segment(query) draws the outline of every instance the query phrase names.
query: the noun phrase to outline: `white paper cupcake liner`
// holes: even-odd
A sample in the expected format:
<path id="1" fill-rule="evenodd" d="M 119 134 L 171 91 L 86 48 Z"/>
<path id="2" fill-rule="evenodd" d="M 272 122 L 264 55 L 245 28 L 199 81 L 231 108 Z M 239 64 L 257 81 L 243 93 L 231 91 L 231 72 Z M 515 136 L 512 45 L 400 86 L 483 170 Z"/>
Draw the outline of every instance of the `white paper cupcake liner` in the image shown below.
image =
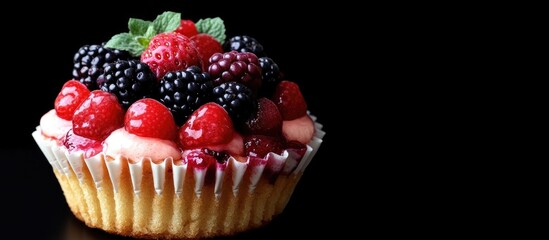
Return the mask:
<path id="1" fill-rule="evenodd" d="M 122 164 L 128 164 L 131 180 L 134 187 L 134 193 L 138 195 L 141 191 L 141 180 L 143 176 L 143 162 L 147 161 L 151 164 L 154 187 L 157 194 L 162 194 L 164 189 L 167 166 L 171 164 L 175 194 L 179 196 L 182 192 L 185 177 L 189 168 L 187 163 L 176 164 L 170 156 L 159 163 L 155 163 L 148 157 L 142 157 L 139 161 L 132 163 L 122 156 L 114 156 L 113 160 L 101 153 L 86 159 L 83 152 L 70 152 L 56 141 L 45 137 L 41 134 L 40 126 L 31 134 L 48 161 L 55 170 L 66 175 L 71 171 L 81 180 L 83 175 L 82 171 L 83 163 L 86 165 L 98 189 L 102 187 L 103 179 L 108 176 L 115 192 L 118 192 Z M 231 168 L 232 190 L 235 195 L 239 192 L 244 176 L 249 176 L 249 191 L 253 193 L 259 180 L 267 168 L 270 173 L 289 175 L 303 173 L 320 146 L 325 133 L 322 129 L 322 125 L 316 122 L 316 117 L 311 116 L 315 124 L 315 135 L 306 147 L 305 153 L 301 159 L 298 153 L 290 149 L 286 150 L 280 154 L 270 153 L 263 159 L 247 157 L 246 162 L 240 162 L 231 156 L 223 167 L 216 167 L 214 192 L 217 198 L 221 194 L 224 183 L 227 168 Z M 207 169 L 192 168 L 195 179 L 195 194 L 201 195 L 206 176 Z M 106 165 L 107 173 L 103 172 L 103 165 Z"/>

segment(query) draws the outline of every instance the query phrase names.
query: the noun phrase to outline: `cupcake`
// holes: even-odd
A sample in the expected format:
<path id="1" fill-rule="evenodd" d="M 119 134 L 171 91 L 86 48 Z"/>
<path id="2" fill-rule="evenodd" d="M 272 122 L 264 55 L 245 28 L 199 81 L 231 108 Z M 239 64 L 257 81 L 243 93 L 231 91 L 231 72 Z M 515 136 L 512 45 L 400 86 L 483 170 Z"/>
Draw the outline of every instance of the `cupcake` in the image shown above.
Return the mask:
<path id="1" fill-rule="evenodd" d="M 322 127 L 308 111 L 306 103 L 297 83 L 283 79 L 277 64 L 263 52 L 261 44 L 251 36 L 236 36 L 225 40 L 223 20 L 217 18 L 200 20 L 195 23 L 181 18 L 179 13 L 165 12 L 152 21 L 129 19 L 130 32 L 113 36 L 106 44 L 82 46 L 74 57 L 73 78 L 63 85 L 54 103 L 54 108 L 43 115 L 33 137 L 51 165 L 71 211 L 88 226 L 118 235 L 154 239 L 195 238 L 231 235 L 268 224 L 274 217 L 283 211 L 304 171 L 321 144 L 323 135 Z"/>

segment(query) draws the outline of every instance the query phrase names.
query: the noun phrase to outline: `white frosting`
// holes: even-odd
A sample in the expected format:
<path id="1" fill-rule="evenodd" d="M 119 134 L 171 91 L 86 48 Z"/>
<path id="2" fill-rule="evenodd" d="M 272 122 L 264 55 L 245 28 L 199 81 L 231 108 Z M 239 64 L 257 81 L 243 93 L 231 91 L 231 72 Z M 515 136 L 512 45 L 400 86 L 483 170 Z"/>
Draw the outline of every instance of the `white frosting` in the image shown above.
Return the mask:
<path id="1" fill-rule="evenodd" d="M 66 134 L 72 127 L 72 122 L 61 118 L 57 115 L 55 109 L 53 109 L 44 115 L 43 115 L 40 121 L 40 127 L 42 132 L 45 136 L 59 140 L 63 138 Z"/>
<path id="2" fill-rule="evenodd" d="M 122 128 L 120 128 L 112 132 L 110 136 L 104 142 L 105 147 L 104 151 L 107 156 L 114 158 L 119 155 L 123 156 L 134 162 L 139 161 L 144 157 L 150 157 L 155 162 L 159 162 L 164 160 L 169 157 L 173 158 L 175 160 L 181 159 L 181 152 L 175 143 L 171 141 L 154 138 L 142 137 L 129 133 Z"/>

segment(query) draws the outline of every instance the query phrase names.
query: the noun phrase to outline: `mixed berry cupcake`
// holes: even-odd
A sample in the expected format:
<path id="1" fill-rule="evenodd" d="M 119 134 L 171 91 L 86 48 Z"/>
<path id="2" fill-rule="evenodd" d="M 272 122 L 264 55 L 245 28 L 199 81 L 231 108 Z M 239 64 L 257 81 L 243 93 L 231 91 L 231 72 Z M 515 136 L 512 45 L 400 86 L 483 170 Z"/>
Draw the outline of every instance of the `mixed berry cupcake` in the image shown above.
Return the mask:
<path id="1" fill-rule="evenodd" d="M 202 19 L 196 22 L 181 19 L 179 13 L 165 12 L 152 21 L 129 19 L 129 32 L 116 35 L 104 44 L 82 46 L 74 56 L 73 78 L 64 84 L 54 103 L 54 108 L 41 118 L 40 124 L 32 135 L 52 167 L 71 210 L 75 216 L 89 226 L 119 235 L 159 239 L 208 237 L 230 235 L 267 224 L 275 216 L 283 211 L 304 171 L 321 144 L 324 133 L 314 117 L 308 113 L 306 103 L 297 83 L 283 79 L 277 64 L 264 52 L 260 42 L 249 36 L 235 36 L 226 40 L 224 23 L 220 18 Z"/>

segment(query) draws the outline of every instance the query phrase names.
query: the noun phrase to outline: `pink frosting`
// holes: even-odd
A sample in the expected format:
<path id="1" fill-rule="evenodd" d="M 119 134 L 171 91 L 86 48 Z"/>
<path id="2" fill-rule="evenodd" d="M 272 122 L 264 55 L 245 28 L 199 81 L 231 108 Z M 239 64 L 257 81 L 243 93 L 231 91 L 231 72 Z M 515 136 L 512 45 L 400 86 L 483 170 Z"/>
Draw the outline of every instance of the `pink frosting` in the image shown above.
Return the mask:
<path id="1" fill-rule="evenodd" d="M 111 133 L 111 135 L 105 140 L 104 145 L 105 146 L 104 151 L 106 155 L 114 158 L 118 155 L 128 158 L 131 161 L 137 161 L 144 157 L 149 157 L 154 161 L 161 161 L 171 156 L 175 160 L 181 159 L 181 152 L 176 144 L 172 141 L 154 138 L 145 137 L 141 137 L 127 132 L 124 128 L 120 128 Z"/>
<path id="2" fill-rule="evenodd" d="M 43 115 L 40 121 L 40 126 L 42 134 L 47 137 L 52 138 L 59 141 L 59 140 L 63 139 L 66 134 L 72 127 L 72 122 L 61 118 L 57 115 L 55 109 L 53 109 Z"/>
<path id="3" fill-rule="evenodd" d="M 303 144 L 307 144 L 311 140 L 315 132 L 313 120 L 307 115 L 304 116 L 293 120 L 287 121 L 283 121 L 283 134 L 286 139 L 290 141 L 297 141 Z"/>

